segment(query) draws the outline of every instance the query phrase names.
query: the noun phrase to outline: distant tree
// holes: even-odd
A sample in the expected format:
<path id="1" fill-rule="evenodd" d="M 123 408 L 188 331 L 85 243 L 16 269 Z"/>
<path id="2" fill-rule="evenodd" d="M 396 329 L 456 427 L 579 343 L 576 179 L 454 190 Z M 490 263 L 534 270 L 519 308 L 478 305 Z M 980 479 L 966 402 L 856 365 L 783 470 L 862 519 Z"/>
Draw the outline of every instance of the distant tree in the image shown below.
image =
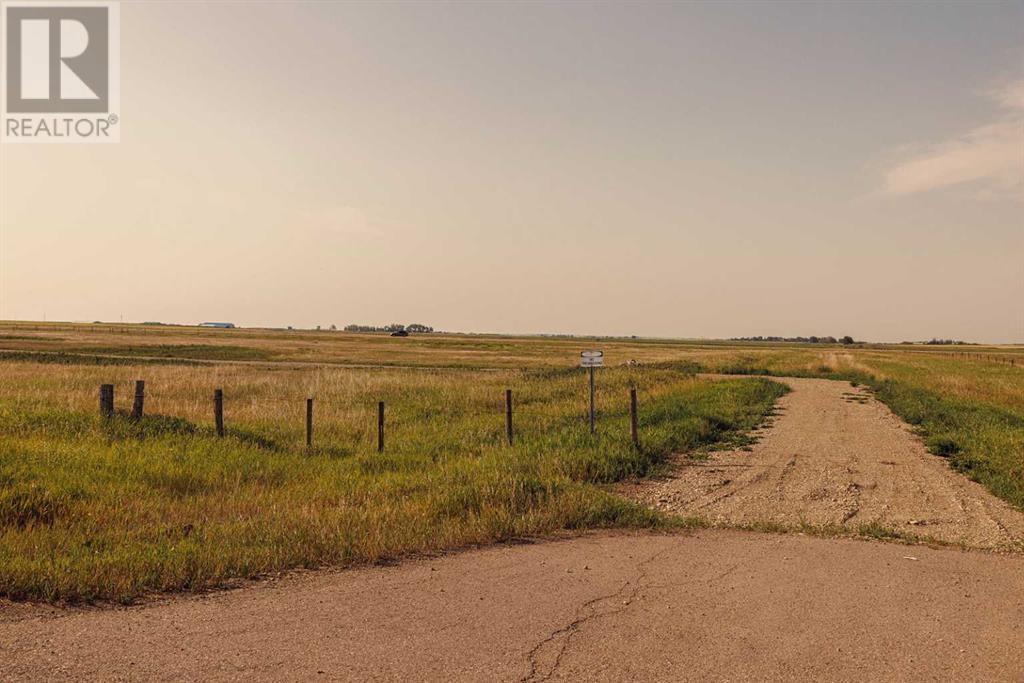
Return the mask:
<path id="1" fill-rule="evenodd" d="M 321 326 L 320 325 L 316 325 L 315 329 L 316 331 L 320 331 L 321 330 Z"/>
<path id="2" fill-rule="evenodd" d="M 410 324 L 404 329 L 412 333 L 429 333 L 434 331 L 432 327 L 416 323 Z"/>
<path id="3" fill-rule="evenodd" d="M 331 332 L 332 331 L 336 331 L 337 329 L 336 325 L 335 324 L 331 324 L 329 328 Z"/>
<path id="4" fill-rule="evenodd" d="M 843 336 L 840 340 L 841 343 L 845 345 L 853 344 L 854 340 L 851 336 L 847 335 L 848 336 Z"/>
<path id="5" fill-rule="evenodd" d="M 405 330 L 405 325 L 396 323 L 393 323 L 385 326 L 384 331 L 393 332 L 401 331 Z"/>

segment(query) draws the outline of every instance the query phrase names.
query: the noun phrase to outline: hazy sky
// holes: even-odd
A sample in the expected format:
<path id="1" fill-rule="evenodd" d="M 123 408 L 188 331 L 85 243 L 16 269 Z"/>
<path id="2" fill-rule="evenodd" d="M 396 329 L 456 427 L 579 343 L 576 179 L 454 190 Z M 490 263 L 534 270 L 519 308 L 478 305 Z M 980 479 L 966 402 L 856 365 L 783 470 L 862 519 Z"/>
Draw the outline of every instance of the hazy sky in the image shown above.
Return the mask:
<path id="1" fill-rule="evenodd" d="M 834 334 L 876 341 L 948 337 L 1024 343 L 1024 3 L 676 4 L 217 2 L 122 2 L 122 143 L 106 145 L 0 145 L 0 318 L 193 322 L 224 319 L 244 325 L 304 326 L 354 323 L 422 322 L 447 330 L 624 334 L 684 337 Z"/>

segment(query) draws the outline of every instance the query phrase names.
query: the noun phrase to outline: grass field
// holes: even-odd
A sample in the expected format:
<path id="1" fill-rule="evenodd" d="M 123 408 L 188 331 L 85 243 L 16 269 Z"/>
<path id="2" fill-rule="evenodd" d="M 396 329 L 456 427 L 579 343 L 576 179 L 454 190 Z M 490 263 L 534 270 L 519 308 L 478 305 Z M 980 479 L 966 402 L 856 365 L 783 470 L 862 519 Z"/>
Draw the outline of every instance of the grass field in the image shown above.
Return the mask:
<path id="1" fill-rule="evenodd" d="M 650 472 L 666 454 L 734 442 L 762 419 L 785 388 L 767 379 L 702 379 L 692 372 L 826 376 L 860 381 L 920 431 L 931 448 L 1004 499 L 1024 508 L 1024 348 L 827 347 L 663 341 L 438 335 L 408 338 L 324 332 L 0 323 L 0 594 L 17 599 L 129 601 L 154 591 L 195 590 L 289 568 L 352 564 L 566 529 L 662 524 L 659 516 L 609 493 L 608 484 Z M 114 382 L 119 410 L 126 411 L 134 378 L 147 380 L 146 419 L 136 424 L 123 414 L 106 421 L 97 416 L 97 385 Z M 598 371 L 599 436 L 587 432 L 585 374 L 576 366 L 580 349 L 603 348 L 609 367 Z M 638 387 L 642 446 L 631 448 L 628 433 L 628 387 Z M 514 391 L 516 441 L 511 449 L 503 444 L 503 391 Z M 211 391 L 224 388 L 227 438 L 213 433 Z M 387 404 L 387 449 L 376 454 L 376 403 Z M 304 400 L 315 398 L 314 448 L 304 449 Z"/>

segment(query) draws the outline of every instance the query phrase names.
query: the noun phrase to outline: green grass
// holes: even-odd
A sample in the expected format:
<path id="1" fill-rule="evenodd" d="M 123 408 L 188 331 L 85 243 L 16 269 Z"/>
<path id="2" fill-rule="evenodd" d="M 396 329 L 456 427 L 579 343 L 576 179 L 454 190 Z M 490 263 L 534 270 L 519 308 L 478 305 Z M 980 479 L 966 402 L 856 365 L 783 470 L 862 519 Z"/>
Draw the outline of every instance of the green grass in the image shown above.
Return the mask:
<path id="1" fill-rule="evenodd" d="M 74 347 L 64 350 L 68 353 L 79 353 L 103 356 L 118 356 L 204 360 L 238 360 L 263 361 L 272 359 L 274 355 L 270 350 L 236 345 L 220 344 L 154 344 L 136 346 L 130 345 L 105 347 L 101 346 L 92 346 Z"/>
<path id="2" fill-rule="evenodd" d="M 586 427 L 580 371 L 427 372 L 324 369 L 270 373 L 235 367 L 225 390 L 229 435 L 219 440 L 204 417 L 206 404 L 191 399 L 204 375 L 196 368 L 152 368 L 148 381 L 178 415 L 151 415 L 136 424 L 122 414 L 108 421 L 55 399 L 119 368 L 71 368 L 49 376 L 39 370 L 26 369 L 34 389 L 0 403 L 0 592 L 13 599 L 128 602 L 152 592 L 196 590 L 296 567 L 342 566 L 568 529 L 620 526 L 647 527 L 664 523 L 656 513 L 613 495 L 605 485 L 651 471 L 669 453 L 731 440 L 760 422 L 786 388 L 769 380 L 698 380 L 676 370 L 608 368 L 599 381 L 599 436 L 591 437 Z M 290 387 L 318 387 L 316 446 L 308 455 L 302 447 L 301 393 L 274 401 Z M 629 446 L 626 391 L 634 381 L 641 388 L 641 449 Z M 516 442 L 510 449 L 502 444 L 501 394 L 504 386 L 515 387 Z M 387 451 L 375 453 L 374 401 L 382 396 L 388 405 Z"/>
<path id="3" fill-rule="evenodd" d="M 134 358 L 116 357 L 101 355 L 90 355 L 86 353 L 11 351 L 0 351 L 0 362 L 26 362 L 57 365 L 99 365 L 108 366 L 115 365 L 126 366 L 149 365 L 200 365 L 197 361 L 184 358 L 177 359 L 169 358 Z"/>
<path id="4" fill-rule="evenodd" d="M 41 342 L 48 342 L 55 343 L 63 341 L 63 337 L 56 337 L 50 336 L 46 337 L 42 337 L 31 335 L 5 334 L 0 333 L 0 343 L 28 341 Z"/>
<path id="5" fill-rule="evenodd" d="M 905 381 L 862 377 L 862 381 L 873 390 L 876 397 L 887 405 L 901 418 L 915 427 L 932 453 L 948 458 L 951 467 L 983 485 L 995 495 L 1024 511 L 1024 415 L 1013 410 L 979 401 L 939 395 Z"/>

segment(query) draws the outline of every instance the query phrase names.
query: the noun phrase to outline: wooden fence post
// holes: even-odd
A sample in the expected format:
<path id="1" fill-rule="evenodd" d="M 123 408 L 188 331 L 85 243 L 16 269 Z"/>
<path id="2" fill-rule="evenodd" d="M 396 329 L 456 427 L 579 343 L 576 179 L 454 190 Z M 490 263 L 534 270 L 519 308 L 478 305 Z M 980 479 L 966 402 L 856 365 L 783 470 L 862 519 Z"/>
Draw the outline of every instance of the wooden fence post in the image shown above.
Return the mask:
<path id="1" fill-rule="evenodd" d="M 631 440 L 634 447 L 639 447 L 638 428 L 637 399 L 635 386 L 630 389 L 630 416 Z"/>
<path id="2" fill-rule="evenodd" d="M 144 412 L 144 380 L 135 380 L 135 388 L 134 401 L 131 416 L 133 420 L 140 420 Z"/>
<path id="3" fill-rule="evenodd" d="M 378 403 L 378 452 L 384 452 L 384 415 L 385 405 L 383 401 Z"/>
<path id="4" fill-rule="evenodd" d="M 513 441 L 512 402 L 512 389 L 506 389 L 505 394 L 505 428 L 507 445 L 512 447 Z"/>
<path id="5" fill-rule="evenodd" d="M 109 418 L 113 415 L 114 409 L 114 384 L 101 384 L 99 391 L 99 409 L 101 416 Z"/>
<path id="6" fill-rule="evenodd" d="M 214 414 L 216 433 L 218 437 L 223 437 L 225 432 L 224 428 L 223 413 L 223 393 L 222 389 L 214 389 Z"/>
<path id="7" fill-rule="evenodd" d="M 312 449 L 313 418 L 313 398 L 307 398 L 306 403 L 306 446 L 307 450 Z"/>

